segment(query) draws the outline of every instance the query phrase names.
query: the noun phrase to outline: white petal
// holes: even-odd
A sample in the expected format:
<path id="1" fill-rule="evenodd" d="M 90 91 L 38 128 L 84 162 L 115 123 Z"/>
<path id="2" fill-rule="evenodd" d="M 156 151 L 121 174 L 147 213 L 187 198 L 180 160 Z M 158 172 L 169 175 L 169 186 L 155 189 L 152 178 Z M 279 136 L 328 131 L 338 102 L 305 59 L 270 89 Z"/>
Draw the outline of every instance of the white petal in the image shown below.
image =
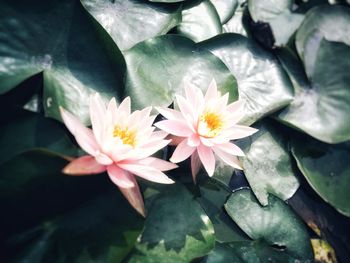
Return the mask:
<path id="1" fill-rule="evenodd" d="M 155 168 L 137 164 L 127 163 L 119 163 L 118 166 L 123 169 L 127 170 L 132 173 L 145 179 L 151 181 L 164 184 L 171 184 L 175 182 L 172 180 L 163 173 L 157 169 Z"/>
<path id="2" fill-rule="evenodd" d="M 227 164 L 234 168 L 241 170 L 243 170 L 237 157 L 230 154 L 222 151 L 216 148 L 213 148 L 214 151 L 217 156 L 221 159 Z"/>
<path id="3" fill-rule="evenodd" d="M 171 162 L 176 163 L 183 161 L 186 159 L 195 151 L 196 147 L 192 147 L 188 145 L 187 140 L 183 140 L 176 148 L 171 158 L 170 159 Z"/>
<path id="4" fill-rule="evenodd" d="M 212 149 L 203 145 L 201 145 L 197 147 L 197 151 L 200 159 L 205 169 L 210 177 L 214 174 L 215 166 L 215 158 Z"/>
<path id="5" fill-rule="evenodd" d="M 112 181 L 115 184 L 119 187 L 124 188 L 131 188 L 135 186 L 135 182 L 132 180 L 132 176 L 128 171 L 124 170 L 113 164 L 114 165 L 109 165 L 107 168 L 107 172 L 109 176 L 109 177 Z"/>
<path id="6" fill-rule="evenodd" d="M 89 105 L 91 124 L 92 122 L 92 128 L 96 139 L 99 144 L 100 144 L 102 140 L 104 127 L 105 123 L 104 121 L 106 117 L 106 108 L 104 103 L 97 92 L 96 94 L 90 96 L 90 105 Z"/>
<path id="7" fill-rule="evenodd" d="M 216 148 L 222 151 L 232 155 L 239 156 L 245 156 L 244 152 L 237 146 L 235 144 L 231 143 L 225 143 L 223 144 L 219 144 L 215 145 L 215 149 Z"/>

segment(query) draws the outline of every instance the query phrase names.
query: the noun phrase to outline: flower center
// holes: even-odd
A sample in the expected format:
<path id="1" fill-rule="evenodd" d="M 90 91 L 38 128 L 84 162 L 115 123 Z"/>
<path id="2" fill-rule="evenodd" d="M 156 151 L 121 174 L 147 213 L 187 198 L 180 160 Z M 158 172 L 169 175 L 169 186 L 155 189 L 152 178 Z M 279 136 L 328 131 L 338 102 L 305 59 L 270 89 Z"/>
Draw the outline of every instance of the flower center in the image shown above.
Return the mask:
<path id="1" fill-rule="evenodd" d="M 198 124 L 198 132 L 201 136 L 208 137 L 216 137 L 221 130 L 223 125 L 223 122 L 221 116 L 213 112 L 205 112 L 200 116 Z"/>
<path id="2" fill-rule="evenodd" d="M 125 128 L 123 128 L 119 126 L 115 126 L 113 132 L 113 136 L 116 137 L 117 137 L 122 140 L 123 144 L 127 144 L 132 146 L 133 148 L 135 145 L 136 141 L 135 139 L 136 135 L 134 131 L 130 131 L 127 127 Z"/>

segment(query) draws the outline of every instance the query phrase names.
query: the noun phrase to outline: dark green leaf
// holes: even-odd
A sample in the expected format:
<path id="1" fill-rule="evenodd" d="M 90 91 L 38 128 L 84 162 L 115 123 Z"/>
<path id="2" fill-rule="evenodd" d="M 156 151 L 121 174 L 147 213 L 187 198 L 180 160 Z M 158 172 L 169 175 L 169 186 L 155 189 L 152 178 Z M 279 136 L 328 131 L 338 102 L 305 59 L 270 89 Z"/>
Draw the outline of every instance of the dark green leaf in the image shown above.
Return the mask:
<path id="1" fill-rule="evenodd" d="M 209 50 L 223 61 L 237 79 L 240 99 L 245 102 L 245 115 L 241 121 L 243 124 L 251 124 L 264 116 L 285 106 L 291 102 L 293 97 L 293 93 L 291 84 L 287 76 L 277 60 L 271 53 L 269 53 L 247 38 L 237 34 L 224 34 L 203 42 L 199 45 Z"/>
<path id="2" fill-rule="evenodd" d="M 0 131 L 0 142 L 1 146 L 0 151 L 0 163 L 10 159 L 19 154 L 32 150 L 40 150 L 49 152 L 64 157 L 77 155 L 78 151 L 77 147 L 73 145 L 72 140 L 68 137 L 67 132 L 61 124 L 56 121 L 46 118 L 38 114 L 23 110 L 14 112 L 11 112 L 10 120 L 2 124 L 2 128 Z"/>
<path id="3" fill-rule="evenodd" d="M 104 28 L 110 35 L 121 50 L 125 50 L 130 48 L 139 42 L 155 36 L 167 33 L 172 28 L 176 26 L 181 21 L 181 11 L 178 6 L 163 5 L 137 1 L 131 0 L 119 0 L 115 1 L 105 0 L 80 0 L 84 6 Z"/>
<path id="4" fill-rule="evenodd" d="M 290 10 L 292 6 L 292 0 L 267 0 L 263 1 L 257 0 L 248 0 L 248 8 L 252 18 L 255 22 L 261 21 L 262 22 L 267 22 L 275 18 L 287 10 Z"/>
<path id="5" fill-rule="evenodd" d="M 223 244 L 216 243 L 214 250 L 210 253 L 204 261 L 206 263 L 220 263 L 224 262 L 247 263 L 265 263 L 263 262 L 282 263 L 289 262 L 291 263 L 300 262 L 291 256 L 276 249 L 271 247 L 263 241 L 242 241 L 240 242 L 235 242 Z"/>
<path id="6" fill-rule="evenodd" d="M 238 5 L 238 0 L 210 0 L 216 9 L 218 13 L 222 24 L 225 24 L 233 15 Z"/>
<path id="7" fill-rule="evenodd" d="M 231 193 L 231 191 L 219 183 L 214 180 L 210 178 L 206 177 L 204 182 L 199 181 L 200 195 L 198 199 L 203 208 L 213 224 L 215 232 L 215 238 L 219 243 L 247 240 L 248 238 L 245 234 L 231 219 L 224 210 L 224 205 Z"/>
<path id="8" fill-rule="evenodd" d="M 119 192 L 118 188 L 112 184 L 106 175 L 100 175 L 84 177 L 72 177 L 61 174 L 60 172 L 65 162 L 60 159 L 41 153 L 32 152 L 20 156 L 0 166 L 0 203 L 5 212 L 1 217 L 1 234 L 6 237 L 5 248 L 9 258 L 13 258 L 12 262 L 31 262 L 35 263 L 46 262 L 120 262 L 132 248 L 135 241 L 142 229 L 142 221 Z"/>
<path id="9" fill-rule="evenodd" d="M 289 153 L 286 140 L 274 126 L 266 121 L 254 126 L 256 128 L 260 130 L 253 135 L 247 138 L 239 140 L 237 143 L 247 156 L 240 158 L 243 166 L 245 175 L 255 195 L 259 201 L 264 206 L 268 204 L 268 198 L 269 194 L 273 194 L 283 200 L 287 200 L 295 193 L 299 186 L 299 182 L 295 176 L 292 167 L 292 158 Z"/>
<path id="10" fill-rule="evenodd" d="M 169 186 L 154 198 L 149 209 L 145 224 L 145 228 L 139 243 L 136 244 L 136 248 L 128 262 L 189 262 L 193 259 L 205 255 L 210 252 L 214 245 L 215 239 L 213 226 L 208 217 L 189 191 L 184 187 L 178 184 Z"/>
<path id="11" fill-rule="evenodd" d="M 196 42 L 202 41 L 206 39 L 210 38 L 221 33 L 222 29 L 220 18 L 213 4 L 209 0 L 205 0 L 197 3 L 196 5 L 188 7 L 187 9 L 183 9 L 182 14 L 182 21 L 177 28 L 178 32 Z"/>
<path id="12" fill-rule="evenodd" d="M 184 85 L 189 82 L 206 91 L 212 79 L 215 79 L 222 93 L 230 92 L 230 101 L 237 99 L 237 85 L 234 78 L 222 61 L 207 51 L 196 47 L 194 42 L 184 37 L 175 35 L 168 35 L 150 39 L 138 44 L 129 50 L 125 52 L 125 58 L 128 66 L 126 84 L 126 94 L 132 97 L 134 107 L 140 109 L 151 105 L 156 106 L 168 106 L 173 102 L 176 93 L 182 93 Z"/>
<path id="13" fill-rule="evenodd" d="M 44 72 L 44 104 L 46 115 L 60 120 L 58 106 L 62 106 L 74 113 L 87 123 L 88 119 L 88 99 L 90 94 L 97 91 L 106 97 L 116 96 L 120 88 L 125 66 L 121 54 L 113 42 L 96 22 L 94 26 L 92 20 L 79 2 L 67 0 L 44 1 L 34 0 L 17 2 L 17 1 L 3 0 L 0 5 L 0 59 L 0 80 L 1 84 L 0 93 L 8 91 L 26 79 L 40 72 Z M 107 53 L 107 46 L 111 48 Z"/>
<path id="14" fill-rule="evenodd" d="M 298 31 L 296 37 L 296 47 L 298 52 L 304 63 L 306 72 L 310 79 L 312 77 L 314 72 L 314 68 L 317 64 L 316 59 L 317 58 L 322 39 L 326 39 L 328 41 L 339 42 L 350 45 L 350 8 L 346 7 L 338 6 L 321 5 L 312 9 L 307 13 L 304 21 Z"/>
<path id="15" fill-rule="evenodd" d="M 323 143 L 309 137 L 292 141 L 292 151 L 299 168 L 311 186 L 324 200 L 332 205 L 340 212 L 350 217 L 350 205 L 349 201 L 350 195 L 350 165 L 349 161 L 350 157 L 350 146 L 349 142 L 335 145 L 331 145 Z"/>
<path id="16" fill-rule="evenodd" d="M 314 72 L 309 84 L 303 72 L 302 67 L 295 58 L 291 57 L 287 52 L 278 56 L 285 61 L 284 65 L 290 73 L 294 83 L 296 95 L 292 104 L 280 113 L 278 114 L 278 118 L 282 121 L 301 130 L 322 141 L 329 143 L 338 143 L 346 141 L 350 139 L 350 125 L 349 121 L 350 103 L 350 89 L 347 87 L 350 82 L 350 76 L 347 69 L 350 67 L 350 47 L 342 43 L 322 40 L 319 47 Z"/>
<path id="17" fill-rule="evenodd" d="M 225 206 L 226 210 L 231 217 L 249 237 L 255 240 L 263 239 L 270 245 L 278 247 L 287 254 L 297 259 L 305 261 L 312 259 L 312 255 L 309 237 L 303 224 L 284 202 L 273 196 L 269 196 L 269 205 L 264 207 L 260 205 L 250 190 L 239 190 L 232 194 Z"/>

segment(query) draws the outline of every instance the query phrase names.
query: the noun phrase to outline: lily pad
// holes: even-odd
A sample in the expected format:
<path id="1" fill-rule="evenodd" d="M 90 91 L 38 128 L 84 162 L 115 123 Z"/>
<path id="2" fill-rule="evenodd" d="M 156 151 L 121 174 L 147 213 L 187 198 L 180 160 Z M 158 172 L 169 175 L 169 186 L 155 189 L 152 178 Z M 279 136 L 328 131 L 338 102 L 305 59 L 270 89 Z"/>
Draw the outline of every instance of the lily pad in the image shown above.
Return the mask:
<path id="1" fill-rule="evenodd" d="M 320 44 L 319 51 L 317 55 L 316 64 L 310 83 L 305 76 L 301 64 L 293 54 L 287 51 L 279 53 L 279 57 L 293 80 L 296 94 L 293 102 L 285 109 L 278 114 L 277 118 L 288 125 L 292 126 L 307 133 L 317 139 L 329 143 L 339 143 L 344 142 L 350 139 L 350 125 L 349 121 L 350 103 L 350 89 L 347 87 L 350 82 L 350 76 L 347 69 L 350 67 L 350 62 L 348 58 L 350 55 L 350 47 L 342 43 L 322 40 Z"/>
<path id="2" fill-rule="evenodd" d="M 247 37 L 248 36 L 248 32 L 246 28 L 246 26 L 244 22 L 246 18 L 247 12 L 248 14 L 247 8 L 237 8 L 237 9 L 232 17 L 224 24 L 223 25 L 223 33 L 234 33 L 242 35 Z"/>
<path id="3" fill-rule="evenodd" d="M 224 34 L 198 44 L 200 47 L 208 49 L 225 63 L 232 73 L 237 78 L 240 99 L 244 101 L 244 108 L 245 115 L 240 123 L 251 124 L 264 116 L 273 112 L 289 104 L 293 98 L 293 93 L 292 86 L 288 77 L 275 57 L 270 53 L 261 48 L 257 44 L 245 37 L 237 34 Z"/>
<path id="4" fill-rule="evenodd" d="M 224 24 L 233 16 L 238 5 L 238 0 L 210 0 L 216 9 L 219 15 L 221 23 Z"/>
<path id="5" fill-rule="evenodd" d="M 208 255 L 204 261 L 206 263 L 219 263 L 224 262 L 247 263 L 253 262 L 256 263 L 270 262 L 274 263 L 287 262 L 293 263 L 298 262 L 296 259 L 289 255 L 280 251 L 277 249 L 269 246 L 266 242 L 262 241 L 251 241 L 241 241 L 222 244 L 218 243 L 216 245 L 212 252 Z"/>
<path id="6" fill-rule="evenodd" d="M 242 139 L 237 142 L 237 143 L 247 156 L 240 158 L 243 166 L 245 175 L 255 195 L 259 201 L 264 206 L 268 204 L 268 197 L 270 193 L 284 200 L 290 199 L 297 190 L 299 186 L 298 179 L 295 177 L 292 165 L 292 158 L 289 153 L 286 139 L 280 133 L 270 122 L 266 121 L 253 126 L 259 130 L 258 132 L 248 138 Z"/>
<path id="7" fill-rule="evenodd" d="M 292 140 L 292 152 L 297 162 L 299 168 L 311 186 L 325 201 L 329 203 L 345 216 L 350 216 L 350 206 L 349 202 L 350 194 L 349 190 L 350 184 L 350 166 L 349 162 L 350 154 L 350 146 L 349 142 L 335 145 L 331 145 L 323 143 L 309 137 L 304 138 L 297 140 L 298 139 Z"/>
<path id="8" fill-rule="evenodd" d="M 88 124 L 88 107 L 89 95 L 97 91 L 106 97 L 116 96 L 122 92 L 121 85 L 125 67 L 125 63 L 120 52 L 108 35 L 99 25 L 95 24 L 86 11 L 79 2 L 70 0 L 54 1 L 35 0 L 20 2 L 5 0 L 0 3 L 0 43 L 0 80 L 1 84 L 0 93 L 4 93 L 10 90 L 23 81 L 36 74 L 43 72 L 44 78 L 44 105 L 46 115 L 60 120 L 58 107 L 62 106 L 72 112 Z M 107 46 L 113 47 L 107 51 Z"/>
<path id="9" fill-rule="evenodd" d="M 350 46 L 350 8 L 341 6 L 336 6 L 322 5 L 311 9 L 306 15 L 305 19 L 298 31 L 296 37 L 295 45 L 300 56 L 304 62 L 306 72 L 309 78 L 313 77 L 315 65 L 319 65 L 316 60 L 319 52 L 319 48 L 323 39 L 332 42 L 339 42 Z"/>
<path id="10" fill-rule="evenodd" d="M 115 1 L 103 0 L 81 0 L 82 4 L 103 27 L 110 35 L 121 50 L 125 50 L 130 48 L 139 42 L 155 36 L 164 34 L 177 25 L 181 20 L 181 10 L 179 6 L 169 5 L 165 5 L 129 0 L 119 0 Z"/>
<path id="11" fill-rule="evenodd" d="M 198 202 L 200 203 L 213 224 L 215 232 L 215 238 L 217 242 L 224 243 L 236 241 L 243 241 L 249 239 L 246 235 L 231 219 L 227 214 L 224 209 L 224 205 L 232 192 L 221 184 L 215 180 L 211 178 L 206 178 L 204 182 L 199 181 L 198 185 L 200 189 L 200 197 L 198 197 Z"/>
<path id="12" fill-rule="evenodd" d="M 311 262 L 312 256 L 310 240 L 306 230 L 303 224 L 300 220 L 284 202 L 273 196 L 269 196 L 269 205 L 264 207 L 259 204 L 250 190 L 240 190 L 233 193 L 225 205 L 226 210 L 230 216 L 251 239 L 256 240 L 264 240 L 271 246 L 276 246 L 286 254 L 304 262 Z"/>
<path id="13" fill-rule="evenodd" d="M 213 4 L 208 0 L 203 0 L 205 1 L 200 1 L 194 5 L 190 5 L 190 6 L 182 10 L 182 21 L 177 28 L 177 31 L 181 34 L 191 39 L 196 42 L 202 41 L 206 39 L 210 38 L 221 33 L 222 29 L 220 18 Z"/>
<path id="14" fill-rule="evenodd" d="M 192 194 L 183 186 L 176 184 L 168 187 L 158 195 L 153 200 L 146 219 L 144 231 L 135 247 L 135 249 L 127 262 L 190 262 L 192 259 L 206 255 L 213 249 L 215 239 L 213 226 L 210 220 Z"/>
<path id="15" fill-rule="evenodd" d="M 4 242 L 7 255 L 14 262 L 101 262 L 120 262 L 132 248 L 135 241 L 142 229 L 142 220 L 128 204 L 117 188 L 111 183 L 107 176 L 100 175 L 85 177 L 73 177 L 62 175 L 60 171 L 65 163 L 62 159 L 41 153 L 32 153 L 21 155 L 10 161 L 0 166 L 1 207 L 7 211 L 0 218 L 2 238 L 6 237 Z"/>
<path id="16" fill-rule="evenodd" d="M 133 107 L 140 109 L 149 106 L 168 106 L 173 102 L 176 93 L 182 93 L 184 85 L 189 82 L 206 91 L 212 79 L 216 80 L 219 90 L 223 93 L 230 92 L 230 101 L 237 100 L 237 84 L 234 78 L 223 62 L 208 51 L 197 47 L 194 42 L 182 36 L 174 35 L 161 36 L 142 42 L 125 52 L 125 57 L 127 64 L 126 95 L 133 97 Z"/>
<path id="17" fill-rule="evenodd" d="M 44 151 L 63 157 L 73 156 L 78 154 L 78 150 L 69 137 L 68 137 L 67 132 L 61 124 L 56 121 L 43 117 L 42 115 L 24 110 L 13 112 L 11 112 L 11 119 L 3 124 L 2 122 L 2 128 L 0 132 L 0 142 L 1 146 L 0 151 L 0 163 L 10 159 L 22 153 L 33 150 L 39 150 Z"/>
<path id="18" fill-rule="evenodd" d="M 267 22 L 275 18 L 287 10 L 290 10 L 292 6 L 292 0 L 267 0 L 263 1 L 257 0 L 248 0 L 248 8 L 252 18 L 255 22 L 261 21 L 263 22 Z"/>

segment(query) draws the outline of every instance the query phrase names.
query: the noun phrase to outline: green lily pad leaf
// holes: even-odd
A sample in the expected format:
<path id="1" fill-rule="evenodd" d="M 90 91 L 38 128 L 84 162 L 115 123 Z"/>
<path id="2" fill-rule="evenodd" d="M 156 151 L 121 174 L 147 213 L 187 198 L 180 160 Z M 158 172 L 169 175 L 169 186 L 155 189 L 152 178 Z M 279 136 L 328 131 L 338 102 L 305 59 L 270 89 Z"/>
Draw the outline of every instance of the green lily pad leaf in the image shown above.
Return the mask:
<path id="1" fill-rule="evenodd" d="M 297 128 L 322 141 L 329 143 L 337 143 L 344 142 L 350 139 L 350 126 L 349 122 L 350 102 L 350 92 L 348 85 L 350 82 L 350 76 L 347 69 L 350 67 L 350 47 L 342 43 L 322 40 L 320 44 L 319 50 L 316 61 L 317 66 L 315 67 L 310 84 L 307 80 L 300 64 L 294 56 L 288 52 L 280 53 L 279 56 L 294 81 L 295 93 L 296 93 L 294 101 L 285 109 L 278 114 L 278 119 L 287 124 Z"/>
<path id="2" fill-rule="evenodd" d="M 232 192 L 221 184 L 215 180 L 211 178 L 207 178 L 204 182 L 199 181 L 200 195 L 198 202 L 200 203 L 213 224 L 215 232 L 215 238 L 217 242 L 223 243 L 237 241 L 247 240 L 248 238 L 244 232 L 234 223 L 224 210 L 224 205 Z"/>
<path id="3" fill-rule="evenodd" d="M 269 196 L 269 205 L 264 207 L 261 206 L 255 198 L 251 191 L 243 189 L 233 193 L 225 205 L 226 210 L 230 216 L 251 239 L 256 240 L 265 240 L 269 245 L 278 247 L 288 255 L 304 262 L 309 260 L 311 262 L 312 256 L 310 240 L 306 230 L 303 224 L 300 220 L 284 202 L 273 196 Z"/>
<path id="4" fill-rule="evenodd" d="M 133 1 L 134 0 L 119 0 L 115 1 L 103 0 L 81 0 L 82 4 L 103 27 L 110 35 L 121 50 L 125 50 L 130 48 L 139 42 L 155 36 L 164 34 L 177 25 L 181 20 L 181 11 L 178 6 L 173 6 Z"/>
<path id="5" fill-rule="evenodd" d="M 166 3 L 174 3 L 186 1 L 187 0 L 147 0 L 150 2 Z"/>
<path id="6" fill-rule="evenodd" d="M 182 10 L 182 21 L 177 28 L 177 31 L 181 34 L 191 39 L 196 42 L 202 41 L 206 39 L 210 38 L 221 33 L 222 29 L 220 18 L 213 4 L 208 0 L 201 1 L 194 6 L 190 6 Z"/>
<path id="7" fill-rule="evenodd" d="M 233 16 L 238 5 L 238 0 L 210 0 L 216 9 L 219 15 L 221 23 L 224 24 L 228 21 L 229 21 L 232 16 Z"/>
<path id="8" fill-rule="evenodd" d="M 229 20 L 224 24 L 223 25 L 223 33 L 234 33 L 242 35 L 247 37 L 248 36 L 248 32 L 245 25 L 244 20 L 247 13 L 247 8 L 237 8 L 237 9 L 231 19 Z"/>
<path id="9" fill-rule="evenodd" d="M 288 42 L 292 36 L 297 30 L 301 24 L 304 19 L 305 16 L 302 14 L 292 13 L 288 10 L 268 22 L 272 30 L 274 37 L 275 41 L 274 45 L 277 46 L 285 46 Z"/>
<path id="10" fill-rule="evenodd" d="M 269 0 L 265 1 L 255 0 L 248 0 L 248 8 L 252 18 L 255 22 L 261 21 L 263 22 L 267 22 L 275 18 L 287 10 L 291 10 L 292 4 L 292 0 Z"/>
<path id="11" fill-rule="evenodd" d="M 314 68 L 318 64 L 316 60 L 319 52 L 319 48 L 323 39 L 333 42 L 340 42 L 350 46 L 350 9 L 346 7 L 338 6 L 321 5 L 310 10 L 306 15 L 306 17 L 302 25 L 299 29 L 296 35 L 296 39 L 295 43 L 300 57 L 303 59 L 306 72 L 309 78 L 312 78 L 314 73 Z"/>
<path id="12" fill-rule="evenodd" d="M 299 183 L 293 172 L 292 163 L 292 158 L 288 151 L 286 139 L 275 128 L 271 123 L 266 121 L 253 126 L 260 130 L 249 138 L 241 139 L 237 143 L 247 156 L 239 158 L 243 166 L 245 175 L 255 195 L 261 204 L 264 206 L 268 204 L 268 197 L 270 193 L 276 196 L 283 200 L 286 200 L 293 196 L 299 186 Z"/>
<path id="13" fill-rule="evenodd" d="M 133 107 L 140 109 L 149 106 L 168 106 L 173 102 L 176 93 L 182 93 L 184 85 L 189 82 L 206 91 L 212 79 L 216 79 L 219 89 L 223 93 L 230 92 L 230 101 L 237 99 L 237 84 L 234 78 L 223 62 L 208 51 L 198 48 L 193 41 L 181 36 L 175 35 L 161 36 L 142 42 L 125 52 L 125 57 L 127 64 L 126 95 L 133 97 Z"/>
<path id="14" fill-rule="evenodd" d="M 2 123 L 2 128 L 0 132 L 0 142 L 1 146 L 0 151 L 0 163 L 10 159 L 19 154 L 32 150 L 41 150 L 64 157 L 73 156 L 78 154 L 78 149 L 72 142 L 63 126 L 56 121 L 44 117 L 39 114 L 23 110 L 16 112 L 8 122 Z"/>
<path id="15" fill-rule="evenodd" d="M 275 57 L 270 53 L 266 51 L 247 38 L 237 34 L 224 34 L 203 42 L 199 45 L 209 50 L 223 61 L 237 79 L 240 99 L 245 102 L 245 115 L 240 123 L 251 124 L 264 116 L 281 108 L 287 105 L 292 101 L 293 95 L 292 86 L 286 74 Z"/>
<path id="16" fill-rule="evenodd" d="M 2 238 L 6 237 L 5 241 L 1 240 L 5 245 L 5 254 L 13 262 L 78 262 L 120 262 L 132 248 L 143 226 L 141 217 L 137 215 L 117 189 L 105 175 L 82 177 L 74 177 L 62 175 L 60 171 L 65 163 L 62 159 L 38 152 L 32 152 L 21 155 L 10 161 L 0 166 L 1 175 L 0 180 L 1 197 L 0 202 L 2 208 L 7 210 L 0 219 L 2 230 Z"/>
<path id="17" fill-rule="evenodd" d="M 349 142 L 335 145 L 329 145 L 308 137 L 309 138 L 304 138 L 292 140 L 292 152 L 297 162 L 299 168 L 311 186 L 325 201 L 329 203 L 345 216 L 350 216 L 350 206 L 349 202 L 350 194 L 349 190 L 350 184 L 350 165 L 348 161 L 350 157 L 350 146 Z"/>
<path id="18" fill-rule="evenodd" d="M 138 242 L 128 262 L 189 262 L 193 259 L 208 254 L 214 246 L 215 239 L 213 226 L 210 220 L 192 194 L 183 186 L 176 184 L 168 187 L 154 198 L 148 212 L 146 219 L 144 231 Z"/>
<path id="19" fill-rule="evenodd" d="M 0 43 L 0 80 L 1 84 L 0 93 L 4 93 L 10 90 L 23 81 L 36 74 L 43 72 L 44 78 L 44 106 L 46 115 L 60 120 L 58 107 L 62 106 L 72 112 L 88 124 L 88 107 L 89 95 L 97 91 L 106 97 L 116 96 L 121 86 L 123 76 L 125 69 L 125 63 L 120 52 L 108 35 L 97 23 L 93 24 L 93 20 L 79 2 L 67 0 L 59 1 L 34 1 L 18 2 L 7 0 L 1 2 L 0 15 Z M 107 51 L 107 46 L 112 48 Z"/>
<path id="20" fill-rule="evenodd" d="M 295 258 L 275 248 L 271 247 L 265 242 L 260 240 L 258 241 L 246 241 L 226 243 L 224 244 L 216 243 L 216 246 L 206 258 L 204 261 L 206 263 L 212 263 L 231 262 L 244 263 L 257 262 L 255 263 L 272 262 L 278 263 L 283 262 L 288 262 L 293 263 L 298 262 Z"/>

